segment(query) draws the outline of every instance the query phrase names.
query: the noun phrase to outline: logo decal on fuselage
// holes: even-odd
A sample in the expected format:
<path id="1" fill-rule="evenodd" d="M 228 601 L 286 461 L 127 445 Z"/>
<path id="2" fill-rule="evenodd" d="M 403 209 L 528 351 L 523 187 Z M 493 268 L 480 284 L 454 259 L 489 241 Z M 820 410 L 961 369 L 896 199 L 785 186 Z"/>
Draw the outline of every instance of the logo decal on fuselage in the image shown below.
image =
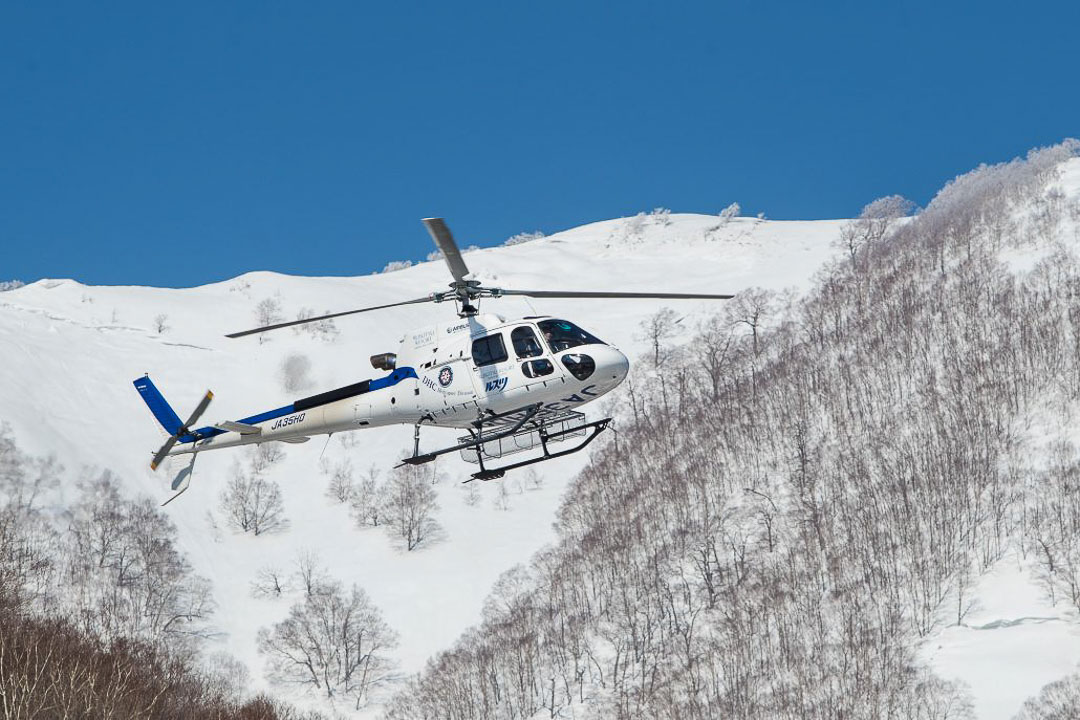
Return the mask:
<path id="1" fill-rule="evenodd" d="M 430 344 L 435 338 L 435 332 L 432 328 L 413 335 L 412 339 L 414 347 L 418 347 Z"/>
<path id="2" fill-rule="evenodd" d="M 300 422 L 304 419 L 306 413 L 299 413 L 301 414 L 284 417 L 279 419 L 269 429 L 274 430 L 287 427 Z"/>
<path id="3" fill-rule="evenodd" d="M 453 374 L 452 370 L 449 366 L 445 366 L 438 372 L 438 379 L 441 386 L 446 387 L 450 385 L 453 381 Z"/>
<path id="4" fill-rule="evenodd" d="M 507 385 L 509 377 L 502 377 L 487 381 L 485 385 L 485 392 L 494 393 L 503 391 Z"/>

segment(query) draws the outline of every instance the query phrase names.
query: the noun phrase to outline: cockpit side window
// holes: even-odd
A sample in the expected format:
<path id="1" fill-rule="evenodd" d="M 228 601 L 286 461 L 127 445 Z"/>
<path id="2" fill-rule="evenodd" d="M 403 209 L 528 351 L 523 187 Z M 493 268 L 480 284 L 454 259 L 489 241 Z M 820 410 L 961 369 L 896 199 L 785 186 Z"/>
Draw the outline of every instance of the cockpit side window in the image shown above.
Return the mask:
<path id="1" fill-rule="evenodd" d="M 514 329 L 511 334 L 512 343 L 516 354 L 518 358 L 526 358 L 535 357 L 543 354 L 543 349 L 540 344 L 535 333 L 530 326 L 521 326 Z"/>
<path id="2" fill-rule="evenodd" d="M 497 333 L 475 340 L 472 345 L 472 356 L 477 367 L 495 364 L 507 360 L 508 356 L 501 333 Z"/>
<path id="3" fill-rule="evenodd" d="M 589 344 L 604 344 L 602 341 L 574 324 L 564 320 L 544 320 L 537 323 L 546 341 L 554 354 L 577 346 Z"/>

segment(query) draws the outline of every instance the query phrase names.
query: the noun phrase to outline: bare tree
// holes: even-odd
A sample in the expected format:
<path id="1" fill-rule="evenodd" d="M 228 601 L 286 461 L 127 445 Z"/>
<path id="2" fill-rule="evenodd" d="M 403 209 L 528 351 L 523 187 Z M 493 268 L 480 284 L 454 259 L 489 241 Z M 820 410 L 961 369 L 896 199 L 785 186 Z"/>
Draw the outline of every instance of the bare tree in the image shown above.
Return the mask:
<path id="1" fill-rule="evenodd" d="M 433 517 L 438 508 L 436 494 L 429 481 L 423 468 L 415 465 L 405 464 L 392 470 L 389 479 L 383 489 L 383 501 L 384 513 L 389 527 L 405 541 L 406 548 L 409 552 L 417 548 L 439 530 L 439 525 Z"/>
<path id="2" fill-rule="evenodd" d="M 329 579 L 322 566 L 318 553 L 309 549 L 301 549 L 297 553 L 294 563 L 294 575 L 307 597 L 320 592 L 322 587 L 328 583 Z"/>
<path id="3" fill-rule="evenodd" d="M 524 485 L 531 490 L 538 490 L 542 489 L 544 482 L 543 476 L 534 468 L 531 468 L 525 472 Z"/>
<path id="4" fill-rule="evenodd" d="M 355 585 L 347 595 L 338 583 L 328 583 L 293 606 L 287 618 L 271 628 L 263 628 L 258 635 L 259 652 L 267 657 L 271 676 L 279 682 L 299 684 L 316 688 L 328 698 L 340 697 L 349 698 L 357 710 L 369 700 L 370 692 L 390 681 L 393 664 L 388 654 L 397 644 L 396 634 L 390 629 L 362 589 Z"/>
<path id="5" fill-rule="evenodd" d="M 508 511 L 511 507 L 510 494 L 507 486 L 505 482 L 497 482 L 497 491 L 492 501 L 493 507 L 498 510 L 503 511 Z"/>
<path id="6" fill-rule="evenodd" d="M 271 466 L 283 458 L 285 454 L 279 442 L 264 442 L 256 445 L 249 450 L 249 463 L 252 475 L 261 475 Z"/>
<path id="7" fill-rule="evenodd" d="M 464 503 L 469 507 L 475 507 L 481 502 L 481 495 L 476 483 L 474 482 L 470 482 L 465 487 Z"/>
<path id="8" fill-rule="evenodd" d="M 1024 704 L 1015 720 L 1066 720 L 1073 718 L 1080 717 L 1080 673 L 1074 673 L 1066 677 L 1051 683 L 1042 688 L 1038 696 L 1030 699 Z"/>
<path id="9" fill-rule="evenodd" d="M 1003 269 L 999 249 L 1005 242 L 1027 247 L 1044 233 L 1063 234 L 1031 198 L 1050 189 L 1064 160 L 1080 155 L 1080 143 L 1070 142 L 1000 166 L 983 167 L 949 184 L 920 216 L 871 236 L 873 262 L 831 264 L 786 319 L 754 303 L 715 322 L 719 340 L 704 352 L 673 353 L 664 370 L 689 388 L 685 402 L 660 423 L 642 409 L 656 402 L 664 387 L 640 371 L 633 380 L 633 416 L 624 418 L 619 441 L 595 448 L 589 464 L 569 488 L 558 518 L 559 545 L 534 557 L 529 578 L 503 585 L 480 626 L 438 657 L 389 707 L 387 718 L 525 718 L 587 715 L 683 719 L 889 717 L 934 720 L 972 716 L 964 689 L 919 671 L 915 647 L 940 623 L 965 616 L 971 581 L 1022 539 L 1059 597 L 1079 588 L 1080 471 L 1074 449 L 1049 453 L 1013 429 L 1036 407 L 1071 428 L 1080 391 L 1080 266 L 1074 258 L 1048 260 L 1024 274 Z M 1073 681 L 1053 688 L 1032 718 L 1076 717 Z"/>
<path id="10" fill-rule="evenodd" d="M 365 476 L 354 489 L 350 500 L 351 512 L 357 524 L 361 527 L 369 525 L 376 527 L 384 520 L 383 516 L 386 494 L 379 483 L 380 471 L 377 465 L 372 464 L 369 468 Z"/>
<path id="11" fill-rule="evenodd" d="M 252 596 L 257 598 L 274 597 L 279 597 L 290 589 L 286 574 L 273 564 L 261 567 L 257 572 L 251 584 L 251 590 Z"/>
<path id="12" fill-rule="evenodd" d="M 667 357 L 668 341 L 678 333 L 679 316 L 670 308 L 664 307 L 641 324 L 641 330 L 636 339 L 647 341 L 650 349 L 650 357 L 653 368 L 660 368 L 663 364 Z"/>
<path id="13" fill-rule="evenodd" d="M 755 357 L 760 354 L 759 338 L 763 326 L 775 309 L 775 293 L 759 288 L 751 288 L 739 293 L 731 304 L 730 311 L 736 323 L 746 325 L 751 332 L 753 353 Z"/>
<path id="14" fill-rule="evenodd" d="M 221 495 L 220 506 L 230 525 L 244 532 L 251 531 L 257 536 L 263 533 L 284 529 L 286 522 L 283 502 L 279 485 L 275 482 L 256 476 L 250 477 L 235 469 L 232 477 Z"/>
<path id="15" fill-rule="evenodd" d="M 327 497 L 339 503 L 345 503 L 350 502 L 357 490 L 353 481 L 353 470 L 351 461 L 345 459 L 333 468 L 326 493 Z"/>
<path id="16" fill-rule="evenodd" d="M 158 334 L 162 334 L 170 328 L 167 323 L 168 319 L 168 315 L 164 313 L 160 313 L 154 317 L 154 328 Z"/>
<path id="17" fill-rule="evenodd" d="M 111 476 L 107 473 L 82 484 L 82 496 L 72 510 L 68 526 L 70 551 L 64 559 L 67 580 L 66 613 L 85 631 L 108 641 L 124 637 L 168 643 L 174 647 L 190 649 L 193 642 L 207 633 L 206 622 L 213 608 L 209 582 L 194 575 L 175 545 L 177 529 L 149 500 L 129 501 L 121 497 Z"/>

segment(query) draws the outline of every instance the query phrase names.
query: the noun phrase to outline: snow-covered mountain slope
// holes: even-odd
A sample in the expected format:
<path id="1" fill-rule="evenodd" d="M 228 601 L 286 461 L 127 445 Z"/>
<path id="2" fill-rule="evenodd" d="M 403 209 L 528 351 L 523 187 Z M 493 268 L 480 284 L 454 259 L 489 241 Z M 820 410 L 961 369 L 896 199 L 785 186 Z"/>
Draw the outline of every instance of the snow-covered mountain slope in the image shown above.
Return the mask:
<path id="1" fill-rule="evenodd" d="M 1077 612 L 1059 598 L 1056 604 L 1049 601 L 1046 582 L 1038 579 L 1034 559 L 1014 550 L 974 582 L 965 605 L 971 608 L 957 625 L 954 606 L 942 611 L 953 616 L 923 643 L 921 656 L 941 677 L 962 681 L 970 690 L 977 718 L 981 720 L 1006 720 L 1015 716 L 1027 698 L 1037 695 L 1041 688 L 1074 672 L 1080 664 L 1080 626 Z M 1029 247 L 1003 249 L 998 256 L 1013 273 L 1030 273 L 1040 261 L 1061 248 L 1074 254 L 1080 251 L 1080 218 L 1066 216 L 1053 242 L 1031 236 Z M 1055 414 L 1038 407 L 1029 420 L 1025 440 L 1029 462 L 1036 467 L 1046 466 L 1049 442 L 1064 436 L 1074 443 L 1080 442 L 1080 429 L 1061 425 Z M 1062 163 L 1058 178 L 1045 189 L 1045 198 L 1076 204 L 1080 198 L 1080 157 Z"/>
<path id="2" fill-rule="evenodd" d="M 259 272 L 199 288 L 89 287 L 70 280 L 44 280 L 0 295 L 0 422 L 9 423 L 22 449 L 36 455 L 55 454 L 68 469 L 56 503 L 61 507 L 73 500 L 83 469 L 111 469 L 128 494 L 169 498 L 170 466 L 155 474 L 148 469 L 149 453 L 161 443 L 161 433 L 130 382 L 147 371 L 182 416 L 209 387 L 216 396 L 204 420 L 233 419 L 379 374 L 367 361 L 373 353 L 393 351 L 404 331 L 453 316 L 450 304 L 401 308 L 341 319 L 333 338 L 286 330 L 258 339 L 227 340 L 224 333 L 256 326 L 256 304 L 274 297 L 288 320 L 303 309 L 335 311 L 411 298 L 445 287 L 450 277 L 441 260 L 390 273 L 347 278 L 306 278 Z M 588 452 L 539 465 L 540 488 L 528 487 L 513 473 L 503 481 L 511 490 L 509 511 L 493 507 L 499 483 L 477 483 L 482 502 L 469 507 L 461 480 L 474 468 L 452 456 L 438 462 L 441 538 L 408 553 L 380 529 L 358 529 L 346 506 L 326 498 L 326 468 L 350 460 L 358 479 L 372 465 L 385 473 L 412 444 L 411 426 L 362 431 L 283 448 L 285 457 L 266 472 L 282 488 L 289 525 L 284 531 L 255 537 L 230 530 L 219 511 L 219 496 L 237 461 L 248 463 L 248 453 L 225 451 L 200 455 L 192 490 L 165 509 L 179 527 L 181 544 L 196 572 L 213 582 L 219 647 L 245 662 L 257 686 L 266 686 L 255 639 L 258 630 L 282 619 L 299 592 L 278 599 L 252 598 L 251 583 L 260 568 L 270 563 L 288 572 L 299 551 L 317 552 L 330 577 L 365 588 L 401 641 L 393 653 L 401 673 L 411 673 L 480 619 L 484 600 L 498 576 L 555 539 L 552 524 L 562 493 L 586 461 Z M 480 281 L 512 288 L 737 292 L 750 287 L 808 289 L 818 268 L 842 251 L 836 243 L 843 221 L 777 222 L 696 215 L 657 215 L 600 222 L 523 244 L 468 252 L 464 258 Z M 970 588 L 971 608 L 959 626 L 947 620 L 923 642 L 921 656 L 937 674 L 969 685 L 979 719 L 1009 718 L 1043 686 L 1072 672 L 1080 658 L 1080 627 L 1065 603 L 1050 605 L 1030 563 L 1011 553 Z M 505 298 L 485 301 L 482 309 L 510 316 L 542 313 L 568 317 L 635 358 L 646 350 L 639 326 L 662 306 L 654 301 L 533 301 Z M 1007 246 L 999 255 L 1013 273 L 1027 273 L 1056 247 L 1033 237 L 1030 247 Z M 310 385 L 293 393 L 283 389 L 282 362 L 299 353 L 311 360 Z M 1072 159 L 1052 187 L 1065 200 L 1080 198 L 1080 159 Z M 673 301 L 683 329 L 691 330 L 715 305 Z M 452 430 L 427 431 L 424 447 L 439 447 L 457 437 Z M 1080 244 L 1075 220 L 1066 219 L 1056 243 Z M 594 418 L 603 411 L 604 400 L 588 410 Z M 609 400 L 620 403 L 625 387 Z M 165 331 L 154 327 L 164 315 Z"/>
<path id="3" fill-rule="evenodd" d="M 1026 698 L 1074 671 L 1077 570 L 1077 480 L 1080 476 L 1074 421 L 1077 398 L 1075 296 L 1080 238 L 1080 163 L 1074 141 L 1007 164 L 979 168 L 948 185 L 919 217 L 871 250 L 835 267 L 786 323 L 758 338 L 739 337 L 747 361 L 710 404 L 689 397 L 668 414 L 641 412 L 624 424 L 635 451 L 607 448 L 574 483 L 559 522 L 560 546 L 531 565 L 532 578 L 502 589 L 480 632 L 468 635 L 395 699 L 391 717 L 570 716 L 714 717 L 717 712 L 750 717 L 968 717 L 964 687 L 941 679 L 966 681 L 981 718 L 1012 718 Z M 675 353 L 669 372 L 698 378 L 699 396 L 708 396 L 717 376 L 694 367 L 690 353 Z M 660 377 L 647 400 L 670 408 Z M 939 677 L 925 675 L 914 649 L 919 647 Z M 1044 602 L 1049 589 L 1057 593 L 1057 606 Z M 675 642 L 654 640 L 666 631 Z"/>
<path id="4" fill-rule="evenodd" d="M 204 419 L 214 422 L 280 406 L 301 396 L 380 375 L 367 362 L 371 354 L 392 350 L 407 329 L 451 317 L 451 305 L 409 307 L 342 319 L 332 341 L 286 329 L 259 339 L 227 340 L 223 334 L 256 325 L 256 304 L 275 297 L 289 320 L 304 308 L 333 311 L 415 297 L 446 286 L 450 276 L 441 260 L 391 273 L 349 278 L 301 278 L 257 271 L 226 282 L 183 290 L 136 287 L 89 287 L 70 280 L 44 280 L 0 295 L 0 344 L 5 350 L 0 376 L 0 420 L 10 424 L 22 449 L 37 455 L 55 454 L 69 470 L 58 503 L 71 501 L 81 468 L 111 469 L 128 493 L 167 499 L 170 467 L 155 475 L 148 468 L 149 453 L 161 443 L 161 432 L 131 385 L 133 379 L 147 372 L 182 416 L 209 387 L 216 396 Z M 460 482 L 473 467 L 452 456 L 438 464 L 447 477 L 438 485 L 442 538 L 428 547 L 407 553 L 377 529 L 358 529 L 346 508 L 323 495 L 329 478 L 320 472 L 320 454 L 334 465 L 348 458 L 359 475 L 373 465 L 385 471 L 411 444 L 411 427 L 361 431 L 300 446 L 282 446 L 286 457 L 267 472 L 282 488 L 289 528 L 282 532 L 255 537 L 230 531 L 218 511 L 219 495 L 239 454 L 228 451 L 200 455 L 192 490 L 166 509 L 180 529 L 181 544 L 197 572 L 213 582 L 221 647 L 244 661 L 261 684 L 262 663 L 254 643 L 257 630 L 283 618 L 294 598 L 253 599 L 249 588 L 257 570 L 270 562 L 287 571 L 299 550 L 316 551 L 330 575 L 348 585 L 355 582 L 367 591 L 401 639 L 394 654 L 402 672 L 412 672 L 479 619 L 482 603 L 497 576 L 553 539 L 551 524 L 563 489 L 585 461 L 585 453 L 539 465 L 543 487 L 529 490 L 511 474 L 505 480 L 512 489 L 509 511 L 493 508 L 496 483 L 481 484 L 482 502 L 470 508 Z M 657 215 L 596 223 L 520 245 L 467 252 L 465 259 L 479 280 L 506 287 L 711 292 L 736 292 L 750 287 L 807 289 L 815 271 L 834 254 L 841 221 L 777 222 L 696 215 Z M 661 307 L 653 301 L 535 301 L 507 298 L 486 302 L 483 309 L 506 315 L 542 313 L 568 317 L 635 357 L 645 349 L 638 326 Z M 280 369 L 285 358 L 298 353 L 311 359 L 310 386 L 292 394 L 283 389 Z M 688 330 L 711 308 L 700 302 L 672 303 Z M 436 430 L 425 435 L 425 446 L 433 448 L 453 440 L 454 432 Z M 163 314 L 167 330 L 155 331 L 156 318 Z"/>

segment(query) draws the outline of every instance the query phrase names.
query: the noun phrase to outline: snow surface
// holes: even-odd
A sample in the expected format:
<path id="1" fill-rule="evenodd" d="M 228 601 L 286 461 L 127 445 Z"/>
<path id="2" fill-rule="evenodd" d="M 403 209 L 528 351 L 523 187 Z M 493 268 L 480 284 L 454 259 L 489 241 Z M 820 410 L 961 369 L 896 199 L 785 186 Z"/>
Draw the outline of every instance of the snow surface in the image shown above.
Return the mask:
<path id="1" fill-rule="evenodd" d="M 1072 672 L 1080 661 L 1080 627 L 1076 613 L 1068 611 L 1064 603 L 1052 605 L 1038 584 L 1029 564 L 1013 555 L 1000 561 L 978 580 L 973 591 L 977 603 L 960 624 L 944 628 L 928 640 L 923 648 L 923 656 L 938 674 L 949 679 L 959 679 L 969 687 L 979 720 L 1003 720 L 1014 717 L 1027 698 L 1038 694 L 1042 687 Z"/>
<path id="2" fill-rule="evenodd" d="M 0 372 L 0 420 L 10 423 L 23 450 L 37 455 L 55 453 L 70 470 L 61 505 L 76 497 L 75 480 L 84 468 L 112 469 L 127 492 L 167 499 L 169 474 L 149 472 L 149 453 L 161 443 L 161 433 L 130 382 L 147 371 L 180 414 L 184 416 L 209 386 L 216 394 L 205 421 L 227 420 L 279 406 L 299 397 L 379 375 L 367 362 L 371 354 L 393 350 L 406 330 L 452 316 L 452 306 L 413 306 L 338 320 L 339 338 L 331 343 L 289 329 L 258 339 L 227 340 L 224 333 L 256 326 L 255 304 L 276 296 L 289 320 L 302 308 L 334 311 L 408 298 L 446 287 L 448 272 L 440 260 L 391 273 L 349 278 L 304 278 L 258 271 L 221 283 L 183 290 L 136 287 L 88 287 L 71 280 L 44 280 L 0 295 L 0 346 L 6 350 Z M 332 578 L 363 586 L 401 637 L 395 656 L 402 673 L 411 673 L 480 619 L 483 601 L 497 577 L 555 539 L 552 524 L 563 490 L 588 459 L 584 453 L 535 466 L 545 482 L 540 490 L 525 489 L 521 473 L 507 475 L 512 509 L 494 509 L 495 483 L 480 484 L 481 504 L 467 507 L 461 482 L 473 468 L 454 456 L 438 462 L 446 477 L 437 487 L 444 537 L 426 548 L 407 553 L 380 529 L 357 529 L 346 507 L 324 497 L 328 478 L 317 469 L 323 437 L 301 446 L 282 445 L 286 457 L 267 473 L 281 484 L 290 525 L 284 532 L 256 537 L 231 531 L 217 513 L 218 497 L 237 458 L 246 463 L 244 450 L 200 454 L 191 491 L 165 509 L 179 527 L 180 543 L 198 573 L 212 580 L 218 609 L 213 620 L 222 633 L 216 644 L 247 664 L 257 685 L 264 683 L 254 638 L 259 628 L 281 620 L 298 594 L 275 600 L 251 598 L 250 583 L 257 569 L 269 563 L 288 570 L 299 550 L 316 550 Z M 603 221 L 519 245 L 468 252 L 464 259 L 480 281 L 513 288 L 713 292 L 738 291 L 751 287 L 809 289 L 814 273 L 838 251 L 834 244 L 843 221 L 781 222 L 675 214 L 667 221 L 650 217 Z M 1049 604 L 1026 564 L 1011 555 L 978 580 L 970 595 L 976 603 L 960 625 L 946 625 L 925 640 L 920 654 L 937 673 L 970 685 L 980 719 L 1010 718 L 1039 688 L 1072 672 L 1080 659 L 1080 625 L 1075 614 Z M 654 301 L 531 301 L 507 297 L 481 307 L 507 316 L 545 313 L 569 318 L 627 352 L 632 361 L 645 350 L 638 326 L 662 305 Z M 411 426 L 364 430 L 335 437 L 324 450 L 332 464 L 350 458 L 358 475 L 373 464 L 385 471 L 411 446 Z M 313 386 L 296 394 L 284 392 L 279 372 L 284 358 L 298 352 L 311 358 Z M 1044 247 L 1004 251 L 1001 258 L 1013 272 L 1027 272 L 1048 250 Z M 1071 197 L 1080 197 L 1080 158 L 1067 162 L 1056 186 Z M 688 333 L 712 305 L 698 302 L 671 302 Z M 426 431 L 423 446 L 432 449 L 454 440 L 454 430 Z M 590 408 L 594 418 L 622 395 L 617 391 Z M 152 320 L 162 312 L 171 328 L 158 335 Z"/>
<path id="3" fill-rule="evenodd" d="M 169 497 L 170 466 L 156 475 L 148 469 L 149 454 L 160 445 L 162 433 L 130 383 L 146 371 L 182 417 L 210 387 L 216 396 L 203 420 L 215 422 L 277 407 L 299 397 L 383 374 L 370 368 L 369 355 L 392 350 L 406 330 L 452 316 L 452 305 L 413 306 L 338 320 L 339 338 L 331 343 L 285 329 L 259 339 L 228 340 L 224 333 L 256 326 L 255 304 L 276 296 L 289 320 L 301 309 L 340 310 L 410 298 L 445 287 L 451 278 L 442 260 L 391 273 L 347 278 L 307 278 L 260 272 L 197 288 L 88 287 L 71 280 L 44 280 L 0 295 L 0 344 L 7 349 L 0 373 L 0 420 L 9 422 L 24 452 L 58 455 L 70 473 L 58 502 L 66 505 L 77 496 L 76 480 L 84 468 L 111 469 L 129 494 L 148 493 L 159 502 Z M 535 466 L 545 482 L 540 490 L 525 489 L 522 472 L 508 474 L 511 510 L 495 510 L 496 483 L 479 483 L 481 504 L 469 508 L 461 481 L 474 468 L 454 456 L 437 463 L 447 477 L 437 487 L 444 538 L 415 552 L 405 552 L 381 529 L 357 529 L 347 509 L 323 495 L 329 479 L 317 467 L 326 439 L 318 437 L 303 445 L 280 445 L 286 456 L 266 474 L 281 485 L 290 526 L 285 532 L 255 537 L 231 531 L 217 512 L 219 495 L 237 458 L 246 463 L 244 450 L 200 454 L 191 490 L 165 509 L 179 527 L 180 543 L 196 571 L 213 582 L 219 647 L 245 662 L 257 684 L 264 683 L 255 639 L 258 629 L 282 619 L 299 594 L 279 599 L 252 599 L 249 586 L 257 570 L 268 563 L 288 570 L 300 550 L 315 550 L 332 578 L 363 586 L 401 638 L 395 657 L 403 674 L 419 671 L 426 660 L 480 620 L 483 601 L 497 577 L 555 539 L 552 525 L 562 492 L 587 459 L 586 452 Z M 525 289 L 732 292 L 752 287 L 807 290 L 814 272 L 837 251 L 833 245 L 843 221 L 777 222 L 740 218 L 724 223 L 715 216 L 676 214 L 667 219 L 644 217 L 599 222 L 523 244 L 468 252 L 464 258 L 477 278 L 488 284 Z M 634 357 L 644 351 L 639 325 L 662 306 L 654 301 L 533 301 L 507 298 L 485 301 L 481 308 L 508 316 L 544 313 L 568 317 Z M 411 445 L 411 426 L 358 431 L 334 437 L 324 450 L 332 464 L 349 458 L 358 475 L 372 465 L 387 470 Z M 311 359 L 313 386 L 297 393 L 284 392 L 279 371 L 284 358 L 300 352 Z M 714 304 L 672 301 L 688 333 Z M 454 441 L 455 430 L 425 430 L 423 446 L 431 449 Z M 159 335 L 152 328 L 158 314 L 167 314 L 169 329 Z M 594 418 L 617 392 L 587 409 Z"/>

